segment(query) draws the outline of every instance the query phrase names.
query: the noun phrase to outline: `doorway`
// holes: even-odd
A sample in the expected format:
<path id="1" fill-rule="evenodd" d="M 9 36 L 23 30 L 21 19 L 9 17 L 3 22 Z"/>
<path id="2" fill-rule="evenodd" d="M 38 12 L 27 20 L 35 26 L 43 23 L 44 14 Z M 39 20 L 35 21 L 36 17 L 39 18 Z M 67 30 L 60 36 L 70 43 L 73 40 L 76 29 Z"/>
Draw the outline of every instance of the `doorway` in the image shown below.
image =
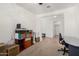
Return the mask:
<path id="1" fill-rule="evenodd" d="M 59 15 L 58 15 L 54 18 L 53 23 L 54 29 L 53 34 L 54 32 L 54 37 L 58 36 L 60 32 L 61 33 L 63 37 L 64 33 L 64 16 L 65 15 L 61 14 Z"/>
<path id="2" fill-rule="evenodd" d="M 55 36 L 58 36 L 60 32 L 60 25 L 55 24 L 54 26 L 55 30 Z"/>

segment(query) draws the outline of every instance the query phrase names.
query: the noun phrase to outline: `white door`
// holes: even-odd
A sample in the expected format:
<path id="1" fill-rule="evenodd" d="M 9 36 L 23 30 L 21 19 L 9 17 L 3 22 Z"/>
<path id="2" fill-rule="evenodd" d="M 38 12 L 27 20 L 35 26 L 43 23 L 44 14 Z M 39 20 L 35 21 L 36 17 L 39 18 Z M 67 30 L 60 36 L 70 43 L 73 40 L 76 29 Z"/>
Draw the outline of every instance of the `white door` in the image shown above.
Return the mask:
<path id="1" fill-rule="evenodd" d="M 60 31 L 60 25 L 55 25 L 55 36 L 59 35 Z"/>

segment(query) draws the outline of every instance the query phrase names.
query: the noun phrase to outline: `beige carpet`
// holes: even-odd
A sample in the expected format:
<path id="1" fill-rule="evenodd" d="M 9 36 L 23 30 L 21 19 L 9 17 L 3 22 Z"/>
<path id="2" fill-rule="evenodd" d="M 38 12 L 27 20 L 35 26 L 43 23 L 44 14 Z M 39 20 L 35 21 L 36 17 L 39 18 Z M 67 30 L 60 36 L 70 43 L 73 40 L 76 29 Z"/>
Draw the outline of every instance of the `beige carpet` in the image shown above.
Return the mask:
<path id="1" fill-rule="evenodd" d="M 63 46 L 59 44 L 58 38 L 52 38 L 54 39 L 48 38 L 47 38 L 42 41 L 38 43 L 37 43 L 30 47 L 21 52 L 18 56 L 64 56 L 62 54 L 64 53 L 62 51 L 58 51 L 58 49 L 62 48 Z M 64 55 L 67 56 L 67 55 L 68 54 Z"/>

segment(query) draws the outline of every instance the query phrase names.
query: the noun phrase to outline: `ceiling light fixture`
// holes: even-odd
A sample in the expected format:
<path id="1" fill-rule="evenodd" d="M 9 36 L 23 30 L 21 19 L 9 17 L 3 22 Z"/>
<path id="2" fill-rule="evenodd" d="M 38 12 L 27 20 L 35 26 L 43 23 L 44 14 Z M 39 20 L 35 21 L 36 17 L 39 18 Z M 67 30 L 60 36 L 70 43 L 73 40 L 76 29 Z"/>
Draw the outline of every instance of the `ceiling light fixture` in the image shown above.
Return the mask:
<path id="1" fill-rule="evenodd" d="M 38 4 L 46 7 L 46 8 L 50 8 L 52 6 L 42 3 L 38 3 Z"/>
<path id="2" fill-rule="evenodd" d="M 43 3 L 38 3 L 39 5 L 43 5 Z"/>
<path id="3" fill-rule="evenodd" d="M 53 16 L 55 18 L 58 16 Z"/>

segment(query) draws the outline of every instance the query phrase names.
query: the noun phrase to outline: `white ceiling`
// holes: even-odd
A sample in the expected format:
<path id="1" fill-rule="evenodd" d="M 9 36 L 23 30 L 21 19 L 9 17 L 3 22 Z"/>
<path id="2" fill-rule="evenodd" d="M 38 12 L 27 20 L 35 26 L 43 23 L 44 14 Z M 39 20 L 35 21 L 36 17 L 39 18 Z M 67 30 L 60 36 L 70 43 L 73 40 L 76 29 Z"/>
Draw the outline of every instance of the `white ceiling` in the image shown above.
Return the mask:
<path id="1" fill-rule="evenodd" d="M 39 3 L 18 3 L 16 4 L 22 7 L 35 14 L 42 14 L 56 11 L 57 10 L 63 9 L 77 5 L 77 3 L 45 3 L 42 5 L 37 4 Z M 49 8 L 47 8 L 48 5 Z"/>

